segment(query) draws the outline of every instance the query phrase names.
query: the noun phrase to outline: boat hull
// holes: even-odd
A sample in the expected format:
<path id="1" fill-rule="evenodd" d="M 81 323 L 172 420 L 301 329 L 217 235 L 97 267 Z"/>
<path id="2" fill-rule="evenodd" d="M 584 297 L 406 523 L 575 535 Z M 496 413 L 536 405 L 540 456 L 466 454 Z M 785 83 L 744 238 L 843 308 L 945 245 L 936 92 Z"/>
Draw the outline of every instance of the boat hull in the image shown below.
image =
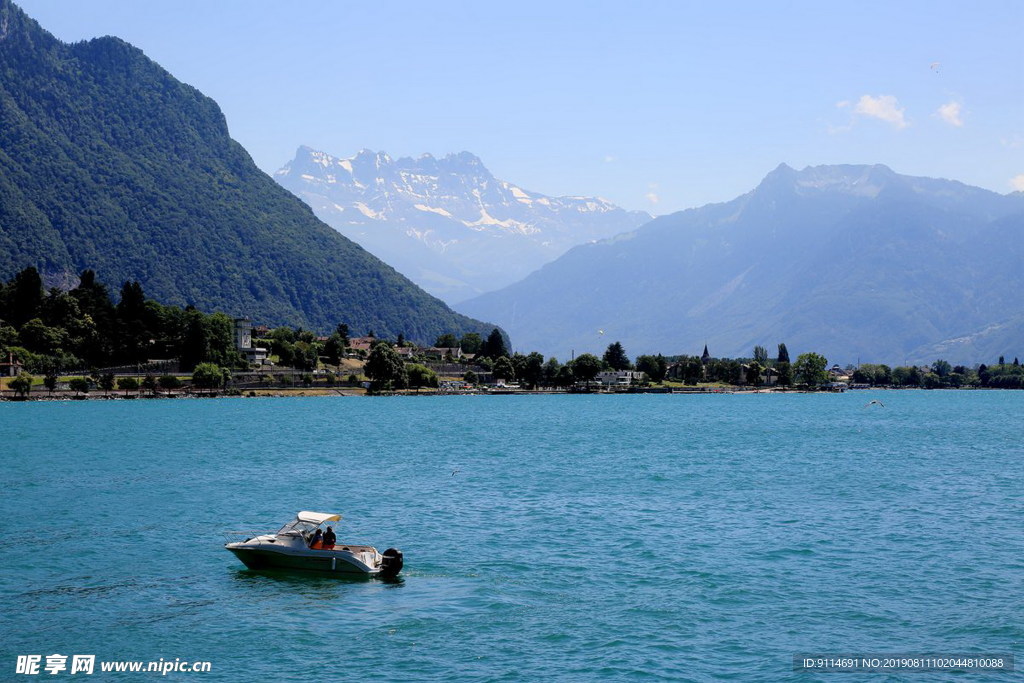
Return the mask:
<path id="1" fill-rule="evenodd" d="M 236 548 L 226 547 L 248 568 L 256 570 L 274 569 L 281 570 L 315 572 L 343 576 L 360 577 L 369 577 L 377 575 L 380 571 L 357 564 L 341 553 L 326 551 L 315 553 L 294 554 L 261 548 Z"/>
<path id="2" fill-rule="evenodd" d="M 314 524 L 338 520 L 341 516 L 303 511 L 298 514 L 295 521 L 285 526 L 277 534 L 247 535 L 244 541 L 229 542 L 224 547 L 251 569 L 300 571 L 342 576 L 393 578 L 403 569 L 402 551 L 390 547 L 382 554 L 373 546 L 361 544 L 335 543 L 327 548 L 323 547 L 319 534 L 313 535 L 311 530 Z M 227 532 L 240 536 L 240 532 Z"/>

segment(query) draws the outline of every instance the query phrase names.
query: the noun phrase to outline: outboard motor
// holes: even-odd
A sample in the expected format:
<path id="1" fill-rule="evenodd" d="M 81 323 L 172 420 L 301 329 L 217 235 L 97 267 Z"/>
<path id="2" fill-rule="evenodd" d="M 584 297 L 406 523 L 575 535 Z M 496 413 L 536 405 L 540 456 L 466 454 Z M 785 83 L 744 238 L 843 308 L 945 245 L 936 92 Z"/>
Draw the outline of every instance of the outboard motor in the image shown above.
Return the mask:
<path id="1" fill-rule="evenodd" d="M 381 570 L 379 575 L 384 578 L 392 578 L 398 575 L 404 566 L 403 554 L 400 550 L 393 548 L 389 548 L 382 553 Z"/>

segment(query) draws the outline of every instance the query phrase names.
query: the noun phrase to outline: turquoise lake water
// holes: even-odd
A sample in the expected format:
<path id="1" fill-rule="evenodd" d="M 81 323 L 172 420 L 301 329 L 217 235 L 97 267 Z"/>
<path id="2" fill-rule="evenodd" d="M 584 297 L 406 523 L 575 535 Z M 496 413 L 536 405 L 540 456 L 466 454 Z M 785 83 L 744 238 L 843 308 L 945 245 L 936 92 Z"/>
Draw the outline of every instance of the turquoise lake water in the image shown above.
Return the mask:
<path id="1" fill-rule="evenodd" d="M 795 653 L 1024 653 L 1024 392 L 901 391 L 827 395 L 553 396 L 247 399 L 0 404 L 0 501 L 3 608 L 0 617 L 0 679 L 11 680 L 17 654 L 95 654 L 98 660 L 208 660 L 212 672 L 168 676 L 193 680 L 487 680 L 680 678 L 749 680 L 816 679 L 791 670 Z M 344 513 L 339 539 L 402 548 L 406 567 L 397 583 L 251 573 L 223 548 L 225 529 L 275 530 L 301 509 Z M 123 674 L 122 679 L 145 680 L 154 674 Z"/>

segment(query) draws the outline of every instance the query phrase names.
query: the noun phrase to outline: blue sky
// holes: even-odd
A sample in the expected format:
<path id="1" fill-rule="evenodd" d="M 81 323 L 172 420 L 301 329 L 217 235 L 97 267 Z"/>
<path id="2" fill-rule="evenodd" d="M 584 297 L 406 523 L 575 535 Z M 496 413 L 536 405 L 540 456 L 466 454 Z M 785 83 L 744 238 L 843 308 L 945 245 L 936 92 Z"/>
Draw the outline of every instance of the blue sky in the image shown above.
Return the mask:
<path id="1" fill-rule="evenodd" d="M 839 163 L 884 163 L 901 173 L 951 178 L 1004 193 L 1024 185 L 1024 2 L 600 2 L 334 2 L 243 0 L 16 0 L 25 11 L 64 41 L 114 34 L 136 45 L 176 76 L 219 101 L 234 136 L 267 173 L 281 167 L 302 143 L 344 157 L 368 147 L 397 157 L 471 150 L 500 178 L 546 194 L 600 195 L 624 206 L 659 214 L 732 198 L 748 190 L 781 161 L 793 166 Z"/>

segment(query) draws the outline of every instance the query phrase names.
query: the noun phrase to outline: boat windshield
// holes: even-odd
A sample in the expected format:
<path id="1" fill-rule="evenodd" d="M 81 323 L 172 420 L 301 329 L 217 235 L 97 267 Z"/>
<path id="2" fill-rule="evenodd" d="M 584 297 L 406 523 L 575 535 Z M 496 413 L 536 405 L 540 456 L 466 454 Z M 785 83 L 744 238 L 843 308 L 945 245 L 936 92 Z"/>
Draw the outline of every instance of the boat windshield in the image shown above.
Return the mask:
<path id="1" fill-rule="evenodd" d="M 283 526 L 277 533 L 278 536 L 287 535 L 299 535 L 304 537 L 315 530 L 319 525 L 315 523 L 302 521 L 296 518 Z"/>

